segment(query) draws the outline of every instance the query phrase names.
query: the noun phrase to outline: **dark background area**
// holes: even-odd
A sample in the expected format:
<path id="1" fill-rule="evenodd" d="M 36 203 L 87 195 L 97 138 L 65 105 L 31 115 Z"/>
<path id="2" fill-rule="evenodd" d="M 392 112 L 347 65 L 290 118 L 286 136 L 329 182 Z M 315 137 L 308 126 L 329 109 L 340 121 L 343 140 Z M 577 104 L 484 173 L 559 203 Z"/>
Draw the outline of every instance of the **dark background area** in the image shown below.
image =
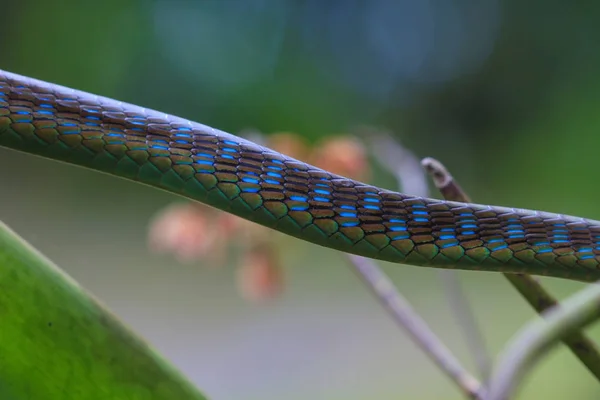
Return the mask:
<path id="1" fill-rule="evenodd" d="M 597 154 L 600 148 L 600 3 L 580 2 L 493 0 L 472 1 L 344 0 L 254 0 L 57 2 L 0 0 L 3 18 L 0 28 L 0 68 L 174 114 L 234 133 L 251 127 L 266 132 L 292 131 L 314 142 L 325 136 L 347 133 L 363 125 L 387 129 L 420 157 L 433 156 L 443 161 L 477 202 L 558 212 L 600 219 Z M 0 217 L 91 291 L 160 350 L 213 399 L 354 399 L 377 398 L 460 399 L 460 394 L 392 323 L 336 252 L 279 236 L 276 245 L 282 249 L 288 285 L 282 297 L 267 305 L 250 304 L 238 296 L 233 281 L 233 268 L 205 269 L 202 262 L 182 266 L 169 257 L 157 257 L 148 252 L 146 242 L 148 220 L 163 207 L 181 198 L 95 172 L 0 149 Z M 492 350 L 496 353 L 522 324 L 535 315 L 499 275 L 483 273 L 460 273 Z M 469 364 L 470 358 L 442 293 L 438 271 L 384 264 L 384 268 L 443 338 Z M 560 347 L 530 376 L 521 394 L 522 398 L 596 398 L 600 393 L 597 383 L 569 352 Z M 581 284 L 545 279 L 549 287 L 562 297 L 580 288 Z M 376 174 L 372 182 L 393 188 L 392 178 Z M 599 340 L 599 328 L 590 331 Z"/>

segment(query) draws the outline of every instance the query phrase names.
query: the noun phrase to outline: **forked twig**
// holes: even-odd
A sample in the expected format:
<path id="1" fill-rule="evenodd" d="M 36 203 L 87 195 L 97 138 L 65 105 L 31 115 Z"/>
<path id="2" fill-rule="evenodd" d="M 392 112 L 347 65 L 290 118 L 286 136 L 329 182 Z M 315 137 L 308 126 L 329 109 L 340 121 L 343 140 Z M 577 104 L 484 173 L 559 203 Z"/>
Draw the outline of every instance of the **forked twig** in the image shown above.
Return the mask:
<path id="1" fill-rule="evenodd" d="M 569 335 L 585 327 L 600 318 L 600 285 L 593 284 L 560 303 L 560 307 L 554 307 L 543 314 L 544 318 L 533 321 L 527 325 L 511 340 L 498 363 L 490 381 L 489 393 L 485 400 L 507 400 L 532 365 L 537 361 L 554 345 Z"/>
<path id="2" fill-rule="evenodd" d="M 483 399 L 484 389 L 479 381 L 462 366 L 458 360 L 433 332 L 425 322 L 396 288 L 387 275 L 372 260 L 348 254 L 347 258 L 362 280 L 375 295 L 378 300 L 390 314 L 396 323 L 406 331 L 413 340 L 434 362 L 440 369 L 446 373 L 469 398 L 476 399 Z M 406 150 L 389 136 L 372 132 L 369 138 L 377 153 L 383 166 L 391 171 L 396 177 L 398 181 L 398 186 L 413 193 L 426 191 L 425 177 L 417 159 L 412 153 Z M 407 182 L 404 175 L 398 172 L 409 170 L 413 172 L 409 174 L 412 180 Z"/>
<path id="3" fill-rule="evenodd" d="M 368 129 L 363 133 L 368 139 L 369 143 L 381 166 L 395 176 L 399 188 L 405 193 L 417 196 L 429 197 L 429 189 L 426 174 L 421 165 L 420 160 L 416 155 L 388 133 L 380 130 Z M 484 339 L 469 301 L 460 284 L 458 272 L 451 270 L 440 270 L 439 274 L 443 284 L 444 292 L 448 300 L 449 308 L 454 314 L 460 328 L 463 332 L 463 336 L 477 367 L 481 379 L 488 379 L 492 363 Z"/>
<path id="4" fill-rule="evenodd" d="M 408 333 L 413 340 L 459 387 L 470 399 L 484 399 L 483 387 L 478 380 L 467 371 L 432 331 L 426 323 L 399 292 L 391 281 L 372 260 L 348 254 L 348 258 L 360 276 L 397 323 Z"/>
<path id="5" fill-rule="evenodd" d="M 559 304 L 558 301 L 546 291 L 536 279 L 526 274 L 503 274 L 512 285 L 526 300 L 539 314 Z M 471 200 L 441 162 L 431 158 L 427 158 L 422 161 L 423 165 L 432 177 L 436 186 L 440 191 L 446 200 L 465 202 L 470 202 Z M 574 330 L 568 335 L 563 337 L 562 340 L 598 380 L 600 380 L 600 354 L 595 344 L 581 332 Z"/>

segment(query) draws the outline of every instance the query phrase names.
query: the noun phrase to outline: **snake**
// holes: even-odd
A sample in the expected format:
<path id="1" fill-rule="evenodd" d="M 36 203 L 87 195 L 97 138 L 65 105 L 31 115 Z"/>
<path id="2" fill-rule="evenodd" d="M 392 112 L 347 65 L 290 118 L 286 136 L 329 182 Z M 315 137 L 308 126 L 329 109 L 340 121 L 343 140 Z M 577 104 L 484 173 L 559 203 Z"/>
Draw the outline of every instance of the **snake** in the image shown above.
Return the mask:
<path id="1" fill-rule="evenodd" d="M 369 258 L 413 266 L 538 275 L 588 282 L 600 280 L 600 222 L 584 218 L 540 211 L 433 199 L 388 190 L 334 174 L 245 139 L 180 117 L 5 71 L 0 69 L 0 146 L 114 175 L 165 190 L 205 204 L 291 236 L 328 248 Z"/>

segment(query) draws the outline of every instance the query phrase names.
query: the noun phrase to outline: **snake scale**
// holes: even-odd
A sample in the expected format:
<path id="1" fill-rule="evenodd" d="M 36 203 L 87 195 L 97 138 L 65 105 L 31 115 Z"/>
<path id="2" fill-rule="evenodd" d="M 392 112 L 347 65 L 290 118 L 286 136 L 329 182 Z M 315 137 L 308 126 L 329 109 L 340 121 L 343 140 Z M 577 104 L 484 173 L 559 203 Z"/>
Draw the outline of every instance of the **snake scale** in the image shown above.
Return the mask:
<path id="1" fill-rule="evenodd" d="M 295 237 L 323 246 L 371 258 L 409 265 L 543 275 L 582 281 L 600 280 L 600 222 L 587 219 L 538 211 L 445 201 L 412 196 L 383 189 L 333 174 L 233 135 L 191 121 L 133 105 L 0 70 L 0 146 L 9 148 L 94 169 L 164 189 L 209 205 Z"/>

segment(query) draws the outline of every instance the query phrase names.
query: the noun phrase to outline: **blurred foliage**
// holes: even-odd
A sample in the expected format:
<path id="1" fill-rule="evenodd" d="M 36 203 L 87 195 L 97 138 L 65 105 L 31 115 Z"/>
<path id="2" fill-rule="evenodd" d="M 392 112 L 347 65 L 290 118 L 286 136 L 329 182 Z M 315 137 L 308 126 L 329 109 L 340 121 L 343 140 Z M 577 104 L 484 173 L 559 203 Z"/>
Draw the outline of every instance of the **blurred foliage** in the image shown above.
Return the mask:
<path id="1" fill-rule="evenodd" d="M 172 400 L 176 399 L 205 400 L 206 398 L 148 345 L 121 323 L 95 299 L 4 225 L 0 223 L 0 284 L 3 288 L 0 306 L 4 312 L 0 327 L 0 349 L 2 356 L 0 367 L 0 395 L 3 399 L 20 400 L 30 399 L 59 400 L 137 399 L 142 400 Z"/>
<path id="2" fill-rule="evenodd" d="M 420 156 L 433 156 L 443 161 L 477 202 L 547 210 L 599 219 L 596 158 L 600 147 L 599 78 L 600 3 L 581 2 L 494 0 L 471 1 L 345 0 L 235 0 L 173 1 L 107 0 L 103 2 L 0 1 L 5 19 L 0 26 L 1 68 L 172 113 L 234 133 L 251 127 L 266 132 L 295 131 L 314 143 L 326 135 L 342 134 L 364 125 L 387 128 Z M 88 271 L 69 271 L 104 296 L 112 297 L 121 279 L 134 287 L 123 287 L 123 300 L 112 305 L 155 342 L 170 343 L 181 331 L 156 336 L 142 323 L 144 310 L 155 308 L 162 291 L 152 291 L 151 306 L 143 302 L 145 289 L 155 284 L 164 290 L 169 284 L 154 263 L 169 264 L 173 261 L 143 257 L 145 222 L 159 207 L 173 200 L 171 196 L 107 177 L 2 151 L 0 183 L 6 189 L 1 217 L 68 269 L 73 260 L 95 252 Z M 458 398 L 451 387 L 404 343 L 394 360 L 384 340 L 354 342 L 352 362 L 321 351 L 331 360 L 327 372 L 357 363 L 381 374 L 358 379 L 352 374 L 325 381 L 306 370 L 293 382 L 325 398 L 395 398 L 394 393 L 426 394 L 435 398 Z M 273 330 L 280 318 L 287 327 L 315 312 L 305 302 L 318 301 L 341 328 L 348 307 L 370 301 L 349 278 L 335 254 L 285 240 L 291 281 L 298 285 L 291 290 L 291 316 L 274 313 L 268 321 Z M 465 275 L 495 349 L 532 314 L 514 293 L 498 287 L 498 280 L 485 274 Z M 534 376 L 523 398 L 561 398 L 576 385 L 578 398 L 598 397 L 598 387 L 569 355 L 562 354 Z M 194 345 L 206 353 L 217 345 L 202 347 L 213 327 L 223 341 L 233 314 L 246 306 L 230 304 L 232 281 L 194 271 L 189 296 L 213 292 L 214 326 L 204 326 Z M 408 293 L 444 330 L 451 321 L 445 320 L 433 272 L 393 266 L 389 270 Z M 187 350 L 179 356 L 164 348 L 203 387 L 227 399 L 241 393 L 226 385 L 231 363 L 221 369 L 188 363 Z M 248 369 L 243 393 L 254 392 L 257 398 L 276 398 L 295 385 L 280 383 L 282 370 L 272 371 L 266 363 Z M 126 271 L 92 271 L 97 258 L 115 256 L 132 266 Z M 551 281 L 551 287 L 562 295 L 581 287 L 576 284 Z M 332 292 L 346 293 L 334 312 L 324 306 Z M 268 317 L 243 318 L 234 329 L 248 329 Z M 373 182 L 393 188 L 393 178 L 374 173 Z M 246 346 L 256 346 L 257 332 L 246 337 Z M 126 307 L 133 297 L 140 299 L 135 312 Z M 171 309 L 160 315 L 163 322 L 176 317 Z M 407 369 L 397 373 L 391 367 L 403 360 Z M 368 329 L 372 333 L 391 328 L 384 323 Z M 271 371 L 272 380 L 248 371 Z M 312 325 L 307 322 L 300 325 L 305 335 Z M 404 374 L 403 388 L 397 386 L 400 374 Z M 181 315 L 193 312 L 181 304 Z M 216 357 L 225 364 L 227 357 L 222 352 Z M 181 276 L 176 290 L 187 284 Z M 332 388 L 347 388 L 342 394 Z"/>

